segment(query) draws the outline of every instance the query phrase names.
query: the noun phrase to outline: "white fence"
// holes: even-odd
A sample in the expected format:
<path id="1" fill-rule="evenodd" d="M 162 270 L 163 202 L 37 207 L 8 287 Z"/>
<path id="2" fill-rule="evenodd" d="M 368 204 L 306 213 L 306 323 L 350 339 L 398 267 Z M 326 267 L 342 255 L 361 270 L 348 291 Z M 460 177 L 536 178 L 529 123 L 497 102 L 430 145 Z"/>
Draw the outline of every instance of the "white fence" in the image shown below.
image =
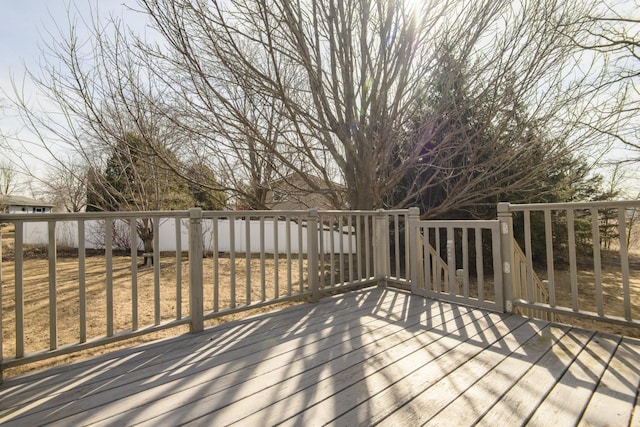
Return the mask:
<path id="1" fill-rule="evenodd" d="M 252 220 L 229 218 L 223 219 L 203 218 L 202 223 L 204 251 L 211 251 L 215 246 L 219 252 L 229 252 L 233 249 L 238 252 L 252 252 L 281 253 L 286 253 L 289 244 L 289 251 L 307 253 L 306 222 L 299 220 L 266 218 L 261 220 Z M 159 230 L 159 250 L 164 251 L 176 251 L 176 228 L 178 226 L 182 249 L 188 247 L 189 229 L 189 220 L 184 218 L 161 219 Z M 341 239 L 344 254 L 354 253 L 356 245 L 354 230 L 354 226 L 343 226 L 338 229 L 324 225 L 322 240 L 336 242 L 333 253 L 338 253 Z M 58 247 L 78 248 L 78 221 L 60 221 L 55 224 L 56 243 Z M 85 220 L 85 249 L 105 249 L 105 220 Z M 47 222 L 24 222 L 24 245 L 48 245 L 49 231 Z M 112 230 L 115 242 L 129 240 L 129 222 L 121 219 L 113 220 Z M 296 239 L 291 240 L 286 237 L 299 235 L 303 236 L 300 240 Z M 143 250 L 142 241 L 138 238 L 138 249 Z M 323 252 L 328 254 L 328 245 Z M 131 249 L 127 247 L 119 248 L 115 249 Z"/>

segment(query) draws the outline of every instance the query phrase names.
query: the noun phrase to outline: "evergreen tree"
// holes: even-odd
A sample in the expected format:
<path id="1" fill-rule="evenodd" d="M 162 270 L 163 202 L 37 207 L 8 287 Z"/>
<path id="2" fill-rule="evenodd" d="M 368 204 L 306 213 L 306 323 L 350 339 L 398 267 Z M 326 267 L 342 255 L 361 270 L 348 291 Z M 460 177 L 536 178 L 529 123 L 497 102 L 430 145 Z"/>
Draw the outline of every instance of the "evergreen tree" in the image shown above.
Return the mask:
<path id="1" fill-rule="evenodd" d="M 194 200 L 186 181 L 175 173 L 170 166 L 178 165 L 177 157 L 166 148 L 157 143 L 151 145 L 143 142 L 139 135 L 130 132 L 114 145 L 103 171 L 91 170 L 88 177 L 88 211 L 150 211 L 187 209 L 194 206 Z M 137 224 L 137 232 L 142 241 L 145 253 L 153 253 L 153 224 L 150 218 L 141 218 Z M 174 162 L 174 165 L 166 165 L 167 159 Z M 147 262 L 151 263 L 151 258 L 147 258 Z"/>
<path id="2" fill-rule="evenodd" d="M 221 210 L 226 208 L 226 199 L 224 193 L 219 190 L 211 190 L 218 187 L 217 180 L 214 171 L 202 162 L 198 162 L 187 167 L 187 174 L 190 178 L 188 185 L 189 190 L 194 202 L 194 206 L 199 207 L 205 210 Z"/>

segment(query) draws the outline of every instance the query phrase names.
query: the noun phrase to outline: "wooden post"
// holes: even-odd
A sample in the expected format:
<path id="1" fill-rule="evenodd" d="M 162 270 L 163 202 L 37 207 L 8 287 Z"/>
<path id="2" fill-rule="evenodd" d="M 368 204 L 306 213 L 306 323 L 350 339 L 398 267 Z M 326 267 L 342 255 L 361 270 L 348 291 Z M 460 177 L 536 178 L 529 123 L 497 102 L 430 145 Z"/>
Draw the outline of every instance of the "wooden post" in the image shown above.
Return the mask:
<path id="1" fill-rule="evenodd" d="M 318 271 L 318 219 L 319 217 L 317 209 L 311 209 L 308 211 L 307 226 L 307 268 L 308 282 L 311 293 L 311 302 L 318 302 L 320 299 Z"/>
<path id="2" fill-rule="evenodd" d="M 500 222 L 500 250 L 502 262 L 502 281 L 504 301 L 503 311 L 507 312 L 513 312 L 513 276 L 512 272 L 513 240 L 513 223 L 512 214 L 509 209 L 509 202 L 500 202 L 497 207 L 498 219 Z"/>
<path id="3" fill-rule="evenodd" d="M 374 247 L 374 275 L 378 281 L 386 281 L 389 275 L 388 265 L 389 263 L 389 221 L 387 213 L 384 210 L 380 209 L 376 212 L 375 220 L 373 241 Z"/>
<path id="4" fill-rule="evenodd" d="M 203 331 L 204 327 L 203 310 L 203 250 L 202 227 L 202 208 L 191 208 L 189 211 L 189 269 L 190 299 L 189 303 L 190 309 L 190 333 L 196 333 Z"/>

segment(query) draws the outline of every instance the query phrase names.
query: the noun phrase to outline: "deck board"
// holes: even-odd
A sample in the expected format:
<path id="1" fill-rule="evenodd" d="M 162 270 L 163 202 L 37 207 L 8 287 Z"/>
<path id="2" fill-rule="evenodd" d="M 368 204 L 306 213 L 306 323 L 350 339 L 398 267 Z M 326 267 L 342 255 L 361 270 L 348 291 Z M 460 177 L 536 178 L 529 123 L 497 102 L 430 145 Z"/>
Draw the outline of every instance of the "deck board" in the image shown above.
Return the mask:
<path id="1" fill-rule="evenodd" d="M 462 362 L 464 352 L 454 353 L 452 357 L 446 359 L 441 357 L 461 344 L 461 338 L 454 335 L 460 332 L 465 336 L 463 344 L 479 336 L 479 332 L 485 331 L 496 322 L 500 322 L 501 316 L 494 314 L 486 315 L 493 320 L 488 321 L 484 317 L 476 319 L 471 317 L 467 311 L 443 324 L 445 330 L 456 331 L 443 336 L 441 331 L 401 331 L 393 336 L 404 338 L 408 333 L 408 340 L 392 346 L 376 341 L 376 348 L 366 350 L 365 354 L 351 357 L 351 366 L 347 369 L 334 370 L 335 374 L 321 382 L 316 383 L 302 395 L 295 396 L 293 401 L 298 404 L 291 405 L 291 399 L 280 401 L 274 409 L 272 418 L 263 418 L 259 413 L 245 419 L 248 426 L 263 421 L 267 426 L 287 419 L 291 424 L 322 425 L 331 421 L 338 414 L 348 412 L 356 405 L 362 406 L 370 397 L 388 389 L 399 382 L 407 388 L 413 378 L 419 378 L 424 374 L 424 370 L 438 371 L 446 369 L 445 365 L 454 365 Z M 369 421 L 376 422 L 370 410 L 365 418 Z M 432 326 L 437 329 L 441 326 L 436 323 Z M 439 357 L 443 363 L 436 362 Z M 353 420 L 352 416 L 346 418 Z"/>
<path id="2" fill-rule="evenodd" d="M 496 313 L 430 300 L 391 288 L 376 287 L 213 327 L 202 333 L 168 339 L 7 381 L 0 387 L 0 425 L 184 425 L 368 425 L 379 423 L 386 425 L 470 425 L 476 422 L 485 425 L 580 423 L 590 425 L 638 423 L 638 401 L 640 341 Z"/>
<path id="3" fill-rule="evenodd" d="M 424 390 L 445 380 L 449 374 L 467 363 L 493 344 L 501 345 L 500 341 L 502 334 L 521 325 L 523 319 L 509 318 L 504 319 L 494 318 L 495 314 L 488 314 L 467 325 L 462 336 L 469 338 L 462 340 L 458 336 L 438 341 L 440 348 L 435 349 L 427 348 L 426 353 L 422 352 L 425 359 L 424 364 L 417 369 L 409 364 L 407 375 L 398 379 L 392 386 L 387 388 L 380 393 L 375 394 L 365 402 L 355 407 L 335 421 L 341 425 L 353 425 L 359 422 L 370 420 L 375 423 L 383 419 L 390 411 L 395 410 L 398 406 L 410 401 Z M 412 404 L 407 408 L 414 408 Z M 484 329 L 479 325 L 487 326 Z M 419 403 L 416 407 L 422 407 Z"/>
<path id="4" fill-rule="evenodd" d="M 570 330 L 552 346 L 542 358 L 528 368 L 527 372 L 503 394 L 495 404 L 481 415 L 478 426 L 514 425 L 521 424 L 530 417 L 564 373 L 593 334 L 593 332 Z M 540 335 L 539 339 L 542 346 L 550 338 Z"/>
<path id="5" fill-rule="evenodd" d="M 622 341 L 618 347 L 589 403 L 580 424 L 593 426 L 604 425 L 629 425 L 640 384 L 640 374 L 638 367 L 640 360 L 639 348 Z"/>
<path id="6" fill-rule="evenodd" d="M 301 333 L 325 329 L 320 322 L 329 319 L 337 325 L 353 320 L 353 316 L 369 312 L 376 302 L 371 300 L 367 305 L 345 304 L 338 302 L 334 307 L 320 307 L 314 313 L 316 322 L 307 322 L 293 330 L 292 326 L 297 325 L 299 318 L 308 314 L 308 310 L 305 306 L 301 310 L 291 310 L 273 322 L 264 317 L 217 327 L 214 333 L 207 335 L 186 335 L 170 340 L 170 345 L 159 344 L 146 347 L 144 351 L 132 349 L 130 355 L 125 351 L 111 357 L 101 358 L 95 363 L 88 362 L 83 365 L 86 375 L 95 376 L 94 370 L 103 374 L 99 379 L 87 382 L 87 388 L 103 390 L 103 384 L 110 382 L 119 375 L 126 376 L 125 381 L 116 383 L 120 388 L 136 381 L 156 377 L 169 376 L 165 373 L 171 372 L 173 378 L 188 366 L 199 364 L 202 369 L 206 368 L 205 363 L 214 356 L 216 365 L 232 361 L 245 354 L 256 355 L 256 359 L 259 363 L 272 346 L 272 340 L 290 337 L 286 348 L 280 347 L 284 351 L 298 348 L 301 344 Z M 66 384 L 78 381 L 77 372 L 64 369 L 52 370 L 50 376 L 55 376 L 61 391 Z M 16 383 L 12 390 L 13 400 L 0 393 L 3 406 L 10 406 L 11 401 L 20 401 L 26 398 L 18 393 L 20 387 L 30 384 L 24 380 L 11 381 Z M 351 325 L 356 331 L 361 326 L 358 322 Z M 32 394 L 37 385 L 27 390 L 27 394 Z M 252 339 L 242 340 L 249 332 Z M 43 394 L 50 395 L 46 388 Z M 381 304 L 382 310 L 387 308 Z M 375 319 L 368 319 L 369 323 Z M 108 370 L 108 375 L 104 374 Z"/>
<path id="7" fill-rule="evenodd" d="M 406 425 L 420 425 L 428 420 L 430 425 L 450 425 L 450 420 L 455 418 L 457 423 L 464 425 L 473 425 L 477 420 L 478 416 L 494 404 L 509 387 L 521 378 L 525 371 L 543 355 L 552 345 L 553 341 L 546 341 L 544 345 L 536 345 L 539 336 L 554 335 L 554 341 L 563 336 L 565 331 L 550 326 L 532 322 L 530 328 L 520 327 L 512 334 L 506 336 L 504 341 L 514 348 L 511 352 L 499 353 L 483 352 L 433 387 L 423 393 L 411 402 L 412 406 L 420 405 L 427 409 L 421 412 L 418 417 L 406 418 L 406 411 L 398 411 L 382 425 L 399 425 L 400 420 L 406 420 Z M 472 402 L 472 408 L 468 407 Z"/>
<path id="8" fill-rule="evenodd" d="M 613 354 L 621 337 L 607 336 L 596 334 L 592 338 L 582 350 L 577 357 L 534 413 L 530 421 L 534 425 L 548 425 L 553 422 L 559 425 L 570 425 L 580 418 Z"/>

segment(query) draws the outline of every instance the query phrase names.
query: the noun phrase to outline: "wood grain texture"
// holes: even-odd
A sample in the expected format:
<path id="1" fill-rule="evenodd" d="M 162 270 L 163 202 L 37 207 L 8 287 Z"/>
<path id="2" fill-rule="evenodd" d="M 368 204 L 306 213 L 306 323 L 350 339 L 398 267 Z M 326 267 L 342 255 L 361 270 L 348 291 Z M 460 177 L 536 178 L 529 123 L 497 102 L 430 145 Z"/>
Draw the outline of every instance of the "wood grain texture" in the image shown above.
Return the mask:
<path id="1" fill-rule="evenodd" d="M 538 425 L 620 425 L 637 424 L 640 341 L 435 301 L 393 289 L 376 287 L 217 326 L 198 334 L 186 335 L 121 351 L 28 376 L 7 380 L 0 388 L 0 423 L 4 425 L 220 425 L 369 425 L 377 423 L 384 425 L 517 425 L 527 423 Z"/>

